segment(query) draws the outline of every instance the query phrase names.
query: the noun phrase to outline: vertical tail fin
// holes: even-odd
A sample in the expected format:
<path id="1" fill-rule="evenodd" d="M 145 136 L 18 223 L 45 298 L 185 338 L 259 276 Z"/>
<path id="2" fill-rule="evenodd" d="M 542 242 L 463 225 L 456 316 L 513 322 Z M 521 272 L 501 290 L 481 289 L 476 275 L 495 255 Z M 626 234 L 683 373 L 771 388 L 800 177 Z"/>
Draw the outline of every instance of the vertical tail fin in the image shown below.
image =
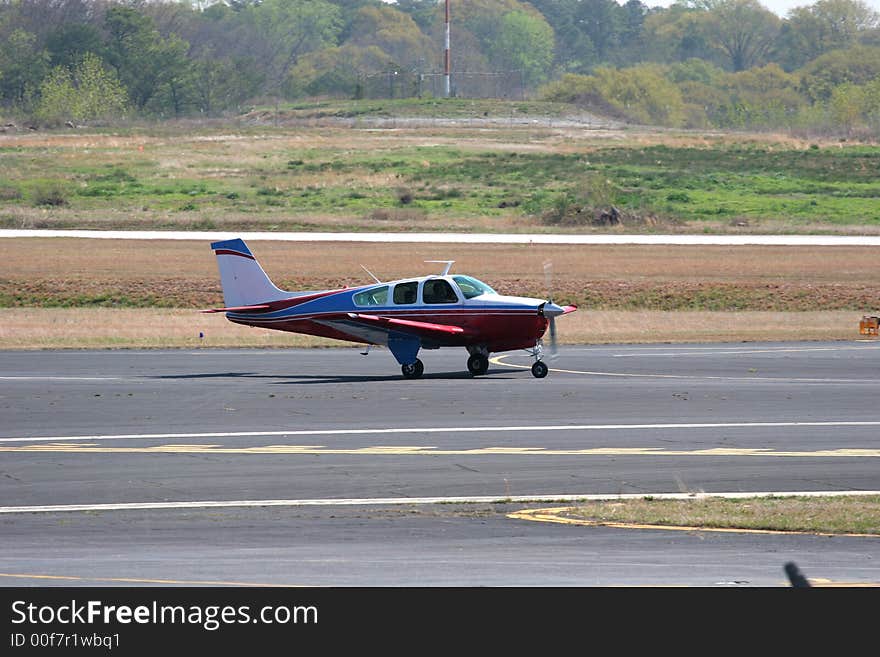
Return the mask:
<path id="1" fill-rule="evenodd" d="M 272 283 L 243 240 L 236 239 L 215 242 L 210 245 L 217 258 L 224 298 L 224 303 L 228 307 L 248 306 L 288 298 L 291 294 L 278 288 Z"/>

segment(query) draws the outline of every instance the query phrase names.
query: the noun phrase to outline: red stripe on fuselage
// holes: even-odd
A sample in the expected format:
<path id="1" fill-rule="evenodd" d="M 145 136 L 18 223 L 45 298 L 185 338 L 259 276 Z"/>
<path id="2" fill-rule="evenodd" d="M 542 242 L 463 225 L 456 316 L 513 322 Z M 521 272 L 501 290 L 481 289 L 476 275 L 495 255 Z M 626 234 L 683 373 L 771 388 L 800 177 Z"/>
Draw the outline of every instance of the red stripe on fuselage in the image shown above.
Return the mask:
<path id="1" fill-rule="evenodd" d="M 228 249 L 219 249 L 215 251 L 215 255 L 230 255 L 237 256 L 249 259 L 255 261 L 255 258 L 251 255 L 241 252 Z"/>

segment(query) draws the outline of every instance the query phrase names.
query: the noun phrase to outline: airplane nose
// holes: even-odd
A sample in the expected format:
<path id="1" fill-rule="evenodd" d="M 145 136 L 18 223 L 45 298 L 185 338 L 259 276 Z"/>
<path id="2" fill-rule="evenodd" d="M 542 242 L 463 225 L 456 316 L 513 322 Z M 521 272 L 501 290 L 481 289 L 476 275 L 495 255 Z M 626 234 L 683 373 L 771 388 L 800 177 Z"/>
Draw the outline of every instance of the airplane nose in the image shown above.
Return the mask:
<path id="1" fill-rule="evenodd" d="M 538 315 L 548 318 L 554 318 L 565 313 L 565 310 L 551 301 L 547 301 L 539 306 L 538 311 Z"/>

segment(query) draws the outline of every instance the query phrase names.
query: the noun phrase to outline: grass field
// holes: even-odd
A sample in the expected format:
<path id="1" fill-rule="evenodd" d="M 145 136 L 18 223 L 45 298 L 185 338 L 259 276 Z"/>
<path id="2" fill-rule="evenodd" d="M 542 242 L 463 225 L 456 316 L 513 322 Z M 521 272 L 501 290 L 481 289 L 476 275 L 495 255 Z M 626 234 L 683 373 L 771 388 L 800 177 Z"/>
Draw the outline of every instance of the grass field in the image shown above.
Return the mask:
<path id="1" fill-rule="evenodd" d="M 631 499 L 587 502 L 578 506 L 513 513 L 513 517 L 528 517 L 589 525 L 623 525 L 692 530 L 709 529 L 826 534 L 851 534 L 867 538 L 880 537 L 880 495 L 835 495 L 831 496 L 761 496 L 750 498 L 729 498 L 701 496 L 685 499 L 662 499 L 649 496 Z"/>
<path id="2" fill-rule="evenodd" d="M 880 303 L 880 286 L 871 279 L 876 256 L 870 247 L 671 247 L 632 246 L 460 245 L 278 242 L 258 241 L 249 245 L 271 278 L 284 289 L 326 289 L 370 283 L 362 264 L 385 280 L 437 271 L 424 260 L 455 259 L 454 271 L 475 275 L 504 293 L 544 296 L 550 293 L 558 302 L 579 304 L 579 311 L 560 320 L 560 340 L 565 343 L 774 340 L 842 340 L 859 338 L 858 324 L 863 314 L 875 314 Z M 203 315 L 197 310 L 223 305 L 216 262 L 208 243 L 183 241 L 85 240 L 58 238 L 25 238 L 0 240 L 5 262 L 0 278 L 0 348 L 164 347 L 225 346 L 327 346 L 341 343 L 234 325 L 220 315 Z M 552 279 L 545 278 L 543 262 L 552 262 Z"/>
<path id="3" fill-rule="evenodd" d="M 383 117 L 389 110 L 388 104 L 316 103 L 288 109 L 280 122 L 266 110 L 247 119 L 212 125 L 171 124 L 99 131 L 86 129 L 0 135 L 0 227 L 269 230 L 450 230 L 480 232 L 590 231 L 695 232 L 880 232 L 880 146 L 804 140 L 784 135 L 706 134 L 636 129 L 594 129 L 562 123 L 563 109 L 545 104 L 409 103 L 392 106 L 401 122 L 411 114 L 442 113 L 484 121 L 508 115 L 535 117 L 533 123 L 519 124 L 362 126 L 331 121 L 345 116 Z M 616 207 L 618 224 L 608 226 L 601 213 Z"/>

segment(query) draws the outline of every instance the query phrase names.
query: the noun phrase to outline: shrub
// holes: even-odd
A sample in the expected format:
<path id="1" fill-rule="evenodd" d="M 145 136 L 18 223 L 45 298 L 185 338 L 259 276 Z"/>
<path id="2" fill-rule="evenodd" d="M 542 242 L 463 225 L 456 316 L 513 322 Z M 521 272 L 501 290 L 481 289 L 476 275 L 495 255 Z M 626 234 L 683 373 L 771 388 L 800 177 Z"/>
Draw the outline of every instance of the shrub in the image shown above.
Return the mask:
<path id="1" fill-rule="evenodd" d="M 35 206 L 64 206 L 68 204 L 68 192 L 64 185 L 57 181 L 50 181 L 36 184 L 32 189 L 31 194 L 31 200 Z"/>

